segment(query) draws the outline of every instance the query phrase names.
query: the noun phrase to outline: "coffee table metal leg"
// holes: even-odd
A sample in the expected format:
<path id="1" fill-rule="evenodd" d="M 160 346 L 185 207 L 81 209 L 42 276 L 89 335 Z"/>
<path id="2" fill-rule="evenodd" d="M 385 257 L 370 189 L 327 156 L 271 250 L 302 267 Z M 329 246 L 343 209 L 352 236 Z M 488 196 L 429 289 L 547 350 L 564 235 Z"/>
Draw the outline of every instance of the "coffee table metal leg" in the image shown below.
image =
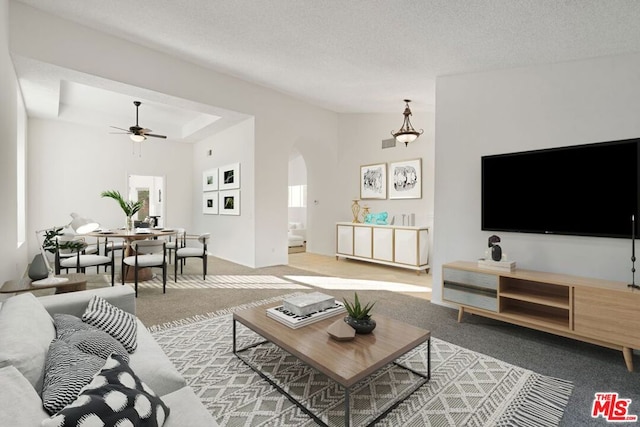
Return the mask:
<path id="1" fill-rule="evenodd" d="M 345 387 L 345 394 L 344 392 L 345 398 L 345 427 L 349 427 L 350 425 L 350 391 L 348 387 Z"/>

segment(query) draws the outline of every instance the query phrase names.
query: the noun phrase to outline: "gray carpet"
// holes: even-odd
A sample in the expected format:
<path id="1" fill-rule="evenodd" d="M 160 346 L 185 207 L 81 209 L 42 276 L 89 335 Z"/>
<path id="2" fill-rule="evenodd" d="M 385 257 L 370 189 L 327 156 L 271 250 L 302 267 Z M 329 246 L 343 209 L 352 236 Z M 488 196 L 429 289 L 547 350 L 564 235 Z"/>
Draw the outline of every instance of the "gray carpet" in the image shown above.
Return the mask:
<path id="1" fill-rule="evenodd" d="M 472 315 L 465 315 L 462 323 L 457 323 L 457 310 L 433 304 L 427 301 L 388 291 L 359 291 L 359 295 L 365 300 L 377 301 L 375 311 L 386 315 L 431 330 L 432 336 L 465 348 L 544 375 L 564 379 L 573 383 L 574 388 L 562 419 L 561 426 L 600 426 L 611 425 L 601 418 L 593 419 L 590 414 L 595 392 L 617 392 L 621 398 L 632 399 L 629 409 L 630 414 L 640 414 L 640 357 L 635 356 L 636 372 L 627 372 L 621 352 Z M 228 289 L 176 290 L 169 288 L 164 296 L 161 290 L 146 289 L 141 292 L 137 301 L 138 313 L 142 321 L 149 326 L 219 310 L 296 291 L 273 289 Z M 314 273 L 285 266 L 251 269 L 221 260 L 213 258 L 210 264 L 209 274 L 268 275 L 282 277 L 289 275 L 319 275 Z M 352 291 L 331 291 L 336 298 L 352 297 Z M 194 263 L 191 267 L 187 266 L 186 274 L 198 274 L 201 267 Z M 101 275 L 99 286 L 104 286 Z M 640 325 L 629 325 L 636 328 Z"/>

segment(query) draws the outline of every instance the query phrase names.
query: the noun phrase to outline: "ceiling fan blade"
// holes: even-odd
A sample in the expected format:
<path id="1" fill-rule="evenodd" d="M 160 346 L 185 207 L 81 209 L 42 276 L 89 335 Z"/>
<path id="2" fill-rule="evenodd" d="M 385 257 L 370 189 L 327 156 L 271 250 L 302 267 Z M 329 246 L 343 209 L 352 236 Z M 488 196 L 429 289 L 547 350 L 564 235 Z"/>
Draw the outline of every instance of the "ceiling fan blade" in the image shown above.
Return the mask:
<path id="1" fill-rule="evenodd" d="M 145 133 L 144 135 L 146 136 L 160 138 L 166 139 L 167 137 L 164 135 L 153 134 Z"/>
<path id="2" fill-rule="evenodd" d="M 109 126 L 112 128 L 121 130 L 126 132 L 130 132 L 130 130 L 129 129 L 119 128 L 121 127 Z"/>
<path id="3" fill-rule="evenodd" d="M 109 134 L 132 134 L 129 132 L 109 132 Z"/>

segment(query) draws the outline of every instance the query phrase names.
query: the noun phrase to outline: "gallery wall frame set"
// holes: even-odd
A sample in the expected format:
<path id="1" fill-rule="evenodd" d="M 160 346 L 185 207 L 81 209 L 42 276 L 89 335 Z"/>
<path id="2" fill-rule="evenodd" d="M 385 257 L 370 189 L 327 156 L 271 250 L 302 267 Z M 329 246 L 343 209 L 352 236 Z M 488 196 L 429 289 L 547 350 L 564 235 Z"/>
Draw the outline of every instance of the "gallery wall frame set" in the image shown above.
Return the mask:
<path id="1" fill-rule="evenodd" d="M 389 163 L 388 168 L 386 163 L 380 163 L 360 166 L 360 199 L 364 200 L 371 199 L 410 199 L 418 199 L 422 198 L 422 172 L 421 168 L 422 158 L 413 159 L 398 161 Z"/>
<path id="2" fill-rule="evenodd" d="M 203 192 L 203 214 L 240 215 L 240 163 L 234 163 L 225 166 L 206 170 L 203 173 L 203 180 L 202 184 Z"/>

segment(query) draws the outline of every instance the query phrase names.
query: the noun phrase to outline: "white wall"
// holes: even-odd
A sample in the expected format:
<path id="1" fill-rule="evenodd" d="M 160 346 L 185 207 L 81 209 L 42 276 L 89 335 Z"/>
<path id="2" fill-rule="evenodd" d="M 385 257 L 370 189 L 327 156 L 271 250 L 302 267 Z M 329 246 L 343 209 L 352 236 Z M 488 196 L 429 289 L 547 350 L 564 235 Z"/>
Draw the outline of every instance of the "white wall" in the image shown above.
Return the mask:
<path id="1" fill-rule="evenodd" d="M 165 141 L 147 140 L 142 146 L 141 156 L 133 151 L 134 143 L 125 135 L 109 134 L 108 127 L 83 126 L 58 120 L 29 119 L 28 164 L 29 177 L 28 194 L 29 230 L 37 230 L 70 223 L 70 212 L 76 212 L 82 216 L 91 218 L 105 227 L 116 228 L 125 226 L 125 215 L 114 199 L 100 197 L 101 192 L 108 190 L 117 190 L 126 197 L 128 193 L 128 174 L 159 176 L 165 176 L 165 199 L 166 213 L 165 224 L 191 228 L 191 216 L 192 194 L 184 189 L 192 186 L 191 170 L 193 146 Z M 35 237 L 31 231 L 29 253 L 37 253 Z"/>
<path id="2" fill-rule="evenodd" d="M 287 263 L 287 166 L 289 153 L 294 145 L 306 156 L 314 161 L 315 165 L 306 164 L 310 171 L 310 179 L 315 179 L 318 184 L 310 187 L 310 196 L 318 200 L 309 216 L 309 222 L 315 222 L 318 228 L 317 250 L 327 252 L 333 244 L 326 231 L 336 220 L 333 186 L 336 174 L 337 114 L 307 104 L 280 93 L 202 68 L 167 55 L 41 12 L 17 2 L 11 2 L 11 48 L 12 54 L 83 73 L 208 105 L 213 105 L 255 117 L 254 154 L 255 158 L 254 195 L 253 213 L 249 203 L 243 203 L 242 213 L 252 219 L 255 232 L 250 241 L 239 239 L 233 240 L 234 251 L 251 253 L 254 261 L 247 265 L 256 267 Z M 228 232 L 241 236 L 246 229 L 237 221 Z M 189 205 L 189 211 L 201 211 L 201 201 L 199 197 Z M 123 58 L 136 58 L 136 69 L 123 65 Z M 203 171 L 193 171 L 197 175 Z"/>
<path id="3" fill-rule="evenodd" d="M 484 255 L 490 233 L 480 231 L 480 156 L 485 155 L 638 137 L 640 133 L 640 55 L 625 55 L 604 58 L 474 74 L 444 77 L 437 80 L 436 153 L 436 175 L 435 200 L 433 301 L 441 301 L 441 264 L 455 260 L 474 260 Z M 555 272 L 622 281 L 631 281 L 630 240 L 567 236 L 553 236 L 499 232 L 503 251 L 522 268 Z M 592 203 L 599 203 L 596 194 Z"/>
<path id="4" fill-rule="evenodd" d="M 197 234 L 209 232 L 212 236 L 207 249 L 213 255 L 237 263 L 245 265 L 255 265 L 255 245 L 254 241 L 255 227 L 254 211 L 255 185 L 254 137 L 255 131 L 253 118 L 245 121 L 196 144 L 193 151 L 193 160 L 192 179 L 194 183 L 192 190 L 192 196 L 197 205 L 192 211 L 193 229 L 188 232 Z M 202 207 L 202 173 L 207 170 L 226 166 L 235 163 L 240 163 L 240 216 L 222 215 L 204 215 Z M 209 149 L 213 155 L 208 156 Z"/>
<path id="5" fill-rule="evenodd" d="M 0 233 L 3 237 L 0 242 L 0 283 L 18 277 L 24 272 L 29 261 L 25 244 L 20 245 L 18 229 L 19 220 L 16 207 L 18 202 L 17 193 L 18 184 L 17 149 L 19 135 L 24 135 L 24 129 L 18 129 L 20 117 L 25 115 L 24 107 L 20 105 L 17 80 L 8 50 L 9 36 L 8 32 L 9 24 L 8 1 L 0 0 L 0 91 L 2 98 L 0 105 L 0 201 Z"/>
<path id="6" fill-rule="evenodd" d="M 307 176 L 306 165 L 303 157 L 298 153 L 297 155 L 290 157 L 288 166 L 288 186 L 294 186 L 307 185 Z M 307 205 L 300 207 L 288 207 L 288 221 L 301 223 L 304 229 L 307 225 Z"/>
<path id="7" fill-rule="evenodd" d="M 397 161 L 422 158 L 422 199 L 408 199 L 364 200 L 360 201 L 361 206 L 369 206 L 372 213 L 387 211 L 390 217 L 396 216 L 396 225 L 402 225 L 402 214 L 415 214 L 416 225 L 433 227 L 434 197 L 434 114 L 430 112 L 422 113 L 414 112 L 411 120 L 415 129 L 424 129 L 424 134 L 407 146 L 403 143 L 391 148 L 382 149 L 382 140 L 392 138 L 390 131 L 399 129 L 402 124 L 403 103 L 398 102 L 398 114 L 341 114 L 339 118 L 340 160 L 339 165 L 341 176 L 339 198 L 337 202 L 339 205 L 340 221 L 351 221 L 353 217 L 351 207 L 354 198 L 360 198 L 360 166 L 371 164 L 386 163 L 389 173 L 389 163 Z"/>

